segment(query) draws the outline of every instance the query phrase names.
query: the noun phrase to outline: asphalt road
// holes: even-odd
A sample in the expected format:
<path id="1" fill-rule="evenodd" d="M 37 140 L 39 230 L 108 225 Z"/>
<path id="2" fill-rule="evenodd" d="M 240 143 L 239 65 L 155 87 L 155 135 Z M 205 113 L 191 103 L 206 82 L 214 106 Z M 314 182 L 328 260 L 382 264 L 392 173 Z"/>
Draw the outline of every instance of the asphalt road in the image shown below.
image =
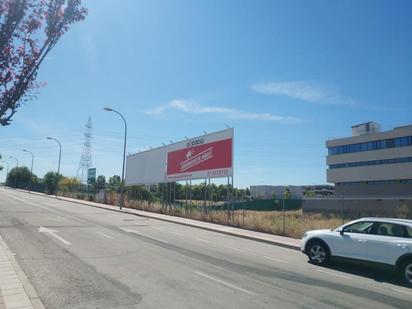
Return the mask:
<path id="1" fill-rule="evenodd" d="M 199 229 L 96 208 L 46 197 L 0 188 L 0 234 L 14 253 L 18 262 L 47 308 L 249 308 L 412 308 L 412 290 L 402 286 L 392 274 L 359 266 L 337 265 L 328 268 L 318 267 L 308 263 L 306 256 L 297 251 Z"/>

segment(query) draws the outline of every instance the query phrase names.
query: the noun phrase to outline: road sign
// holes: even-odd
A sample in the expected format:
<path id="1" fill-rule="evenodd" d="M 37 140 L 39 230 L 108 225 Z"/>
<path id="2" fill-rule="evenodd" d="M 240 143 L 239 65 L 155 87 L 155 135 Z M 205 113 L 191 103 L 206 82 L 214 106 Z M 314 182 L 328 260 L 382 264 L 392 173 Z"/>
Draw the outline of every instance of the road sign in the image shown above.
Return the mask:
<path id="1" fill-rule="evenodd" d="M 95 183 L 96 181 L 96 168 L 89 168 L 88 171 L 88 179 L 87 177 L 88 181 L 88 184 Z"/>

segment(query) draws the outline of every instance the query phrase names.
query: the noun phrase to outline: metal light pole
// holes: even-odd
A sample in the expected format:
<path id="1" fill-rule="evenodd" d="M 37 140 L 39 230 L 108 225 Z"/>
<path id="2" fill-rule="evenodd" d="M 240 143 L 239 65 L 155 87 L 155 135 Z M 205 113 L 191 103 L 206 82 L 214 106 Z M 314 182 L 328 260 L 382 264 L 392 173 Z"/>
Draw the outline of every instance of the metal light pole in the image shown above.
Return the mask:
<path id="1" fill-rule="evenodd" d="M 114 112 L 120 116 L 123 120 L 125 128 L 124 137 L 123 157 L 122 170 L 121 188 L 120 207 L 121 210 L 124 205 L 124 179 L 125 161 L 126 149 L 127 129 L 127 124 L 124 116 L 118 111 L 108 107 L 106 107 L 103 109 L 110 112 Z"/>
<path id="2" fill-rule="evenodd" d="M 7 168 L 6 179 L 5 183 L 7 186 L 7 182 L 9 171 L 9 163 L 5 161 L 0 161 L 0 162 L 5 163 L 7 164 Z"/>
<path id="3" fill-rule="evenodd" d="M 13 156 L 8 156 L 11 158 L 16 160 L 16 168 L 15 183 L 15 190 L 17 187 L 17 174 L 18 176 L 17 170 L 19 163 L 18 165 L 18 160 L 17 158 Z"/>
<path id="4" fill-rule="evenodd" d="M 31 151 L 24 149 L 21 151 L 26 152 L 31 154 L 31 162 L 30 177 L 29 188 L 29 192 L 31 192 L 32 180 L 32 175 L 33 177 L 32 171 L 33 173 L 33 167 L 34 155 Z"/>
<path id="5" fill-rule="evenodd" d="M 58 183 L 58 179 L 60 172 L 61 155 L 61 147 L 62 149 L 60 141 L 54 138 L 50 137 L 46 137 L 46 139 L 52 140 L 56 141 L 59 145 L 59 152 L 58 169 L 56 179 L 56 190 L 55 195 L 57 198 Z"/>

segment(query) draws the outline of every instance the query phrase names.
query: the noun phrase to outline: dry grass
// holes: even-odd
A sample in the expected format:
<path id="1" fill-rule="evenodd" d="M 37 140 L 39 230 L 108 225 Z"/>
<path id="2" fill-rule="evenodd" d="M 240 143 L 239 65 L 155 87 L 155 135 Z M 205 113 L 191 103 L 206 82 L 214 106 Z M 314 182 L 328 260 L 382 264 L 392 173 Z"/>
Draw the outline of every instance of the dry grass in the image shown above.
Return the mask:
<path id="1" fill-rule="evenodd" d="M 125 201 L 125 206 L 130 208 L 188 218 L 248 229 L 256 231 L 297 238 L 301 238 L 305 231 L 316 229 L 332 229 L 342 225 L 342 220 L 339 216 L 324 214 L 303 214 L 301 210 L 289 211 L 285 212 L 285 230 L 284 228 L 283 211 L 261 211 L 239 210 L 235 211 L 229 215 L 227 211 L 210 211 L 203 213 L 193 205 L 192 207 L 177 207 L 162 205 L 158 203 L 152 203 L 137 201 Z M 117 194 L 113 194 L 109 193 L 106 199 L 108 204 L 115 205 L 118 203 Z M 87 200 L 86 196 L 79 197 Z M 73 198 L 80 198 L 71 194 Z"/>
<path id="2" fill-rule="evenodd" d="M 316 229 L 334 229 L 342 224 L 342 220 L 339 216 L 323 214 L 313 214 L 307 215 L 303 214 L 301 210 L 289 211 L 285 212 L 285 231 L 283 221 L 283 211 L 244 211 L 240 210 L 232 212 L 229 219 L 228 211 L 211 211 L 207 213 L 203 213 L 199 210 L 195 208 L 191 209 L 185 208 L 162 207 L 160 204 L 152 204 L 135 202 L 128 202 L 128 207 L 153 212 L 161 213 L 204 221 L 244 228 L 256 231 L 297 238 L 301 238 L 305 231 Z"/>

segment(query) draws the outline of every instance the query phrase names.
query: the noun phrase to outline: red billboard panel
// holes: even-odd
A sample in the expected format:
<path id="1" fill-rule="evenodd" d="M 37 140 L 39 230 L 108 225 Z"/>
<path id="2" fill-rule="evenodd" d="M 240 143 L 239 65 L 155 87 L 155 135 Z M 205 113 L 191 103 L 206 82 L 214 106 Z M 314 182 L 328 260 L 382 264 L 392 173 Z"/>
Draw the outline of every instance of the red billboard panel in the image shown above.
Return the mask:
<path id="1" fill-rule="evenodd" d="M 214 133 L 190 140 L 178 143 L 174 145 L 170 145 L 167 154 L 167 180 L 174 181 L 178 180 L 226 177 L 232 176 L 233 170 L 232 171 L 233 130 L 231 129 Z"/>

